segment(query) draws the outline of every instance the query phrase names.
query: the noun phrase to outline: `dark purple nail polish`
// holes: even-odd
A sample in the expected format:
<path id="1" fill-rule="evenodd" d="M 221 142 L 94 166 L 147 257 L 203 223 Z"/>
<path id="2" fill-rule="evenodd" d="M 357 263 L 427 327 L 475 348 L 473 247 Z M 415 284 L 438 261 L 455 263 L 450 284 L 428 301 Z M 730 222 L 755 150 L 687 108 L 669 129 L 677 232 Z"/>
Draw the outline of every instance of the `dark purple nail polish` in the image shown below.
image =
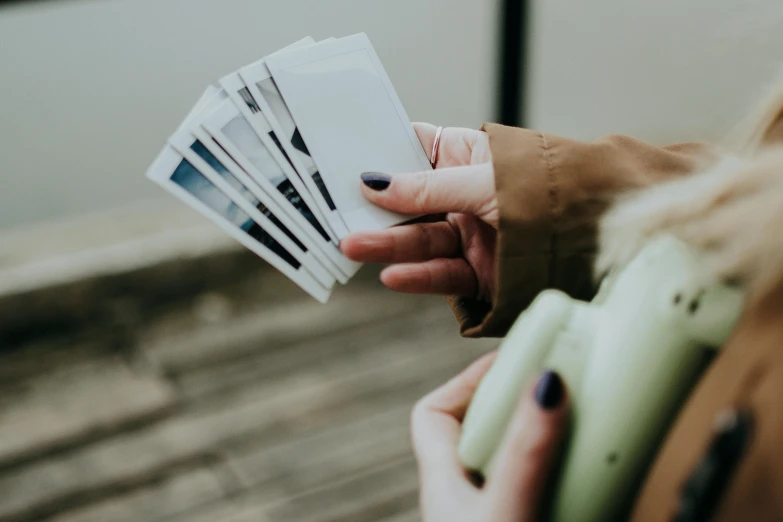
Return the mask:
<path id="1" fill-rule="evenodd" d="M 377 191 L 382 191 L 388 188 L 391 182 L 391 176 L 377 172 L 366 172 L 361 174 L 361 179 L 364 184 L 371 189 Z"/>
<path id="2" fill-rule="evenodd" d="M 552 371 L 545 371 L 541 376 L 535 390 L 535 398 L 537 403 L 544 409 L 549 410 L 554 409 L 562 402 L 565 392 L 563 381 L 558 374 Z"/>

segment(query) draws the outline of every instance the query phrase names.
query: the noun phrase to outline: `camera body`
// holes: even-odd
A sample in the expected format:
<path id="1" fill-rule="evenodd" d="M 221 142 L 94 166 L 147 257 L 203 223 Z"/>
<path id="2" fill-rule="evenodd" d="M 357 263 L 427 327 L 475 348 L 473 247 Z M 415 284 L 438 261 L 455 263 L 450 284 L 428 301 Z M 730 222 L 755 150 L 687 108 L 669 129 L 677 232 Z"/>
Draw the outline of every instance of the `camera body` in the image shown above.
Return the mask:
<path id="1" fill-rule="evenodd" d="M 556 370 L 567 384 L 572 414 L 561 467 L 553 481 L 551 520 L 558 522 L 610 521 L 626 515 L 627 503 L 638 487 L 643 475 L 678 410 L 714 352 L 728 338 L 742 312 L 744 296 L 740 290 L 720 283 L 704 284 L 698 254 L 671 236 L 660 236 L 648 242 L 631 262 L 606 278 L 592 302 L 577 301 L 556 290 L 543 291 L 519 317 L 499 349 L 498 357 L 479 385 L 465 417 L 458 455 L 466 468 L 490 474 L 494 456 L 524 390 L 546 369 Z"/>

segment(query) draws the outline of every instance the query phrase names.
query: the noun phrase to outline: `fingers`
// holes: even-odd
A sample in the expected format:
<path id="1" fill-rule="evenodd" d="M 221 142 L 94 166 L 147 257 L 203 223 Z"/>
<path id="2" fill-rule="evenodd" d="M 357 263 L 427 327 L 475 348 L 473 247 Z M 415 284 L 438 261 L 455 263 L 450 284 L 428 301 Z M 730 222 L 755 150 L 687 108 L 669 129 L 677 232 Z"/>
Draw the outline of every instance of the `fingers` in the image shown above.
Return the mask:
<path id="1" fill-rule="evenodd" d="M 399 264 L 388 267 L 381 272 L 381 282 L 390 289 L 400 292 L 420 294 L 434 294 L 464 296 L 476 296 L 478 288 L 478 282 L 475 272 L 464 258 L 439 258 L 424 262 Z"/>
<path id="2" fill-rule="evenodd" d="M 482 219 L 491 219 L 495 221 L 496 207 L 495 188 L 492 164 L 480 164 L 446 168 L 416 173 L 397 174 L 393 176 L 379 175 L 391 181 L 380 185 L 372 184 L 375 188 L 362 183 L 362 190 L 365 197 L 378 206 L 392 211 L 409 214 L 464 213 L 475 215 Z"/>
<path id="3" fill-rule="evenodd" d="M 436 132 L 437 132 L 437 126 L 427 123 L 415 122 L 413 125 L 414 129 L 427 156 L 430 161 L 432 160 L 431 156 L 432 148 Z"/>
<path id="4" fill-rule="evenodd" d="M 436 168 L 442 168 L 452 166 L 485 163 L 491 161 L 491 154 L 488 137 L 485 132 L 469 128 L 445 127 L 442 132 Z M 434 140 L 437 130 L 437 126 L 427 123 L 414 123 L 413 127 L 427 156 L 431 160 L 431 154 Z"/>
<path id="5" fill-rule="evenodd" d="M 480 358 L 459 374 L 442 386 L 421 399 L 414 408 L 411 419 L 413 445 L 423 481 L 437 481 L 447 476 L 464 480 L 464 472 L 457 455 L 457 446 L 461 429 L 461 423 L 470 402 L 481 379 L 489 369 L 496 356 L 495 351 Z"/>
<path id="6" fill-rule="evenodd" d="M 400 226 L 378 231 L 351 234 L 340 242 L 340 247 L 344 254 L 351 259 L 358 262 L 399 263 L 423 261 L 443 257 L 453 257 L 459 254 L 461 248 L 459 233 L 447 222 L 436 223 L 418 223 Z"/>
<path id="7" fill-rule="evenodd" d="M 557 457 L 567 424 L 567 391 L 561 378 L 555 372 L 544 372 L 533 389 L 528 391 L 521 401 L 495 458 L 495 465 L 486 483 L 489 495 L 493 496 L 493 503 L 515 514 L 515 520 L 536 520 L 547 481 Z"/>

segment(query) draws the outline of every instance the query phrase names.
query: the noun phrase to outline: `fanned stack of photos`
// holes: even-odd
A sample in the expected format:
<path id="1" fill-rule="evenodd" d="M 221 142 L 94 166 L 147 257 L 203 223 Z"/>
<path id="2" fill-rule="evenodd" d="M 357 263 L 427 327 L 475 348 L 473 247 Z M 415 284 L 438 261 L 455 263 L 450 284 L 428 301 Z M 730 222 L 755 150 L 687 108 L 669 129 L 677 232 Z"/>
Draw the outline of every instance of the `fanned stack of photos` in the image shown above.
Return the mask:
<path id="1" fill-rule="evenodd" d="M 319 302 L 326 302 L 337 282 L 345 284 L 361 266 L 345 257 L 338 248 L 340 239 L 352 232 L 382 229 L 412 218 L 377 208 L 361 196 L 359 181 L 361 172 L 395 173 L 420 171 L 432 168 L 410 122 L 366 34 L 360 34 L 317 42 L 308 37 L 218 80 L 220 87 L 209 86 L 148 170 L 147 176 L 210 220 L 299 285 Z"/>

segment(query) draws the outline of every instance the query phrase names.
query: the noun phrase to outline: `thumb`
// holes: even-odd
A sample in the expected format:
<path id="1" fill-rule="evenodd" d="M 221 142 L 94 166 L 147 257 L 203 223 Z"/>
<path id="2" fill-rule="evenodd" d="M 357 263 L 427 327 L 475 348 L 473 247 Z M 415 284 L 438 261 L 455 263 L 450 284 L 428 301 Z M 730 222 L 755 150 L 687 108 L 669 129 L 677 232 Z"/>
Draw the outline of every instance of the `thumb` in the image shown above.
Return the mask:
<path id="1" fill-rule="evenodd" d="M 486 485 L 490 495 L 495 496 L 492 504 L 507 513 L 515 513 L 514 520 L 527 521 L 537 520 L 550 474 L 555 465 L 568 420 L 567 393 L 564 383 L 556 372 L 545 371 L 534 388 L 525 395 L 511 421 L 508 430 L 495 458 L 494 467 L 487 478 Z"/>
<path id="2" fill-rule="evenodd" d="M 416 214 L 465 213 L 475 215 L 497 227 L 497 207 L 493 169 L 491 163 L 445 168 L 422 172 L 390 175 L 379 173 L 362 173 L 362 192 L 367 199 L 385 209 L 406 214 Z"/>

